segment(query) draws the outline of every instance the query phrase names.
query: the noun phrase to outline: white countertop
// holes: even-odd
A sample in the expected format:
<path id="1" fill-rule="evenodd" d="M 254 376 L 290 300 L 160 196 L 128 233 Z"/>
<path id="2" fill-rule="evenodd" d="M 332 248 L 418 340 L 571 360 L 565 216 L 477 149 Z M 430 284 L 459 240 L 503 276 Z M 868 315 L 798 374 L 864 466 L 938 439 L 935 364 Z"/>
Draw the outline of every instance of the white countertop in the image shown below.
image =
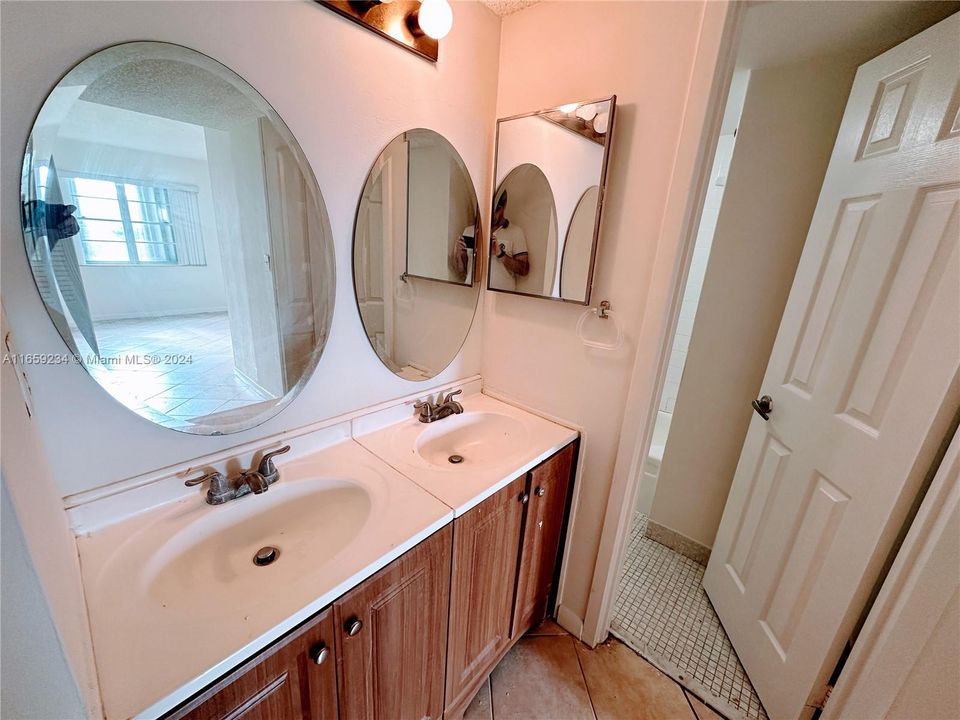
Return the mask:
<path id="1" fill-rule="evenodd" d="M 263 496 L 248 495 L 220 506 L 208 506 L 199 493 L 77 539 L 104 708 L 107 718 L 157 717 L 186 699 L 327 605 L 452 520 L 451 510 L 350 439 L 301 458 L 276 459 L 282 478 Z M 310 532 L 303 513 L 320 511 L 326 523 L 350 529 L 350 535 L 332 542 L 329 533 L 312 547 L 297 546 L 278 522 L 260 521 L 264 500 L 290 508 L 302 508 L 319 485 L 352 508 L 349 513 L 322 513 L 322 504 L 304 511 L 288 530 Z M 280 547 L 280 556 L 273 566 L 255 567 L 252 554 L 264 544 Z M 227 543 L 215 533 L 237 527 L 241 541 Z M 202 536 L 210 535 L 211 553 L 196 544 Z M 189 569 L 170 572 L 171 566 Z M 223 562 L 208 562 L 222 556 Z"/>
<path id="2" fill-rule="evenodd" d="M 384 427 L 376 414 L 353 420 L 353 434 L 356 441 L 453 509 L 455 516 L 461 515 L 555 453 L 578 437 L 578 432 L 481 393 L 456 398 L 464 406 L 464 413 L 430 423 L 422 423 L 407 410 L 407 418 Z M 462 463 L 432 462 L 424 457 L 427 453 L 417 449 L 430 434 L 448 433 L 450 451 L 464 456 Z M 490 418 L 491 426 L 498 428 L 500 437 L 491 440 L 492 452 L 487 448 L 478 448 L 473 441 L 474 432 L 469 425 L 471 418 Z M 396 411 L 385 411 L 389 420 L 396 420 Z"/>

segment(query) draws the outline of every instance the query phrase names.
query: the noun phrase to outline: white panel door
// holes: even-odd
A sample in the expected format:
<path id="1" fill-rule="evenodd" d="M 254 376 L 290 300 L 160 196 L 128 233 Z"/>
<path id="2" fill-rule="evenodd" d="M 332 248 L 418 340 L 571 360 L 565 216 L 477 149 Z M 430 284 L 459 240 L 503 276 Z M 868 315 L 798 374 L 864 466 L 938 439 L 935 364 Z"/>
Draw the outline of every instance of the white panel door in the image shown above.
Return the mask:
<path id="1" fill-rule="evenodd" d="M 774 398 L 769 422 L 754 414 L 703 583 L 769 715 L 776 720 L 798 718 L 815 703 L 863 606 L 908 507 L 960 402 L 960 123 L 956 114 L 960 94 L 960 17 L 956 14 L 859 68 L 761 390 Z"/>

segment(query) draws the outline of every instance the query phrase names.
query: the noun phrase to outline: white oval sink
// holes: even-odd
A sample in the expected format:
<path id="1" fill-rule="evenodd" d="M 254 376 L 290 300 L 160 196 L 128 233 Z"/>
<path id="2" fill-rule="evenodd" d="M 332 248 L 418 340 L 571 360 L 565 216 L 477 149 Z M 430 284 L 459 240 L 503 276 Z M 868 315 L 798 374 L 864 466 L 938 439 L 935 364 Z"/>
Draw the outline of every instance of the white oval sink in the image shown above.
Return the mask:
<path id="1" fill-rule="evenodd" d="M 159 547 L 142 568 L 141 577 L 146 596 L 167 610 L 195 616 L 210 609 L 198 593 L 211 597 L 221 589 L 244 604 L 265 602 L 302 576 L 304 567 L 321 567 L 348 546 L 364 528 L 371 510 L 371 500 L 366 489 L 350 480 L 322 478 L 288 485 L 277 484 L 261 495 L 249 495 L 216 507 L 207 507 Z M 278 548 L 277 558 L 268 565 L 258 566 L 253 561 L 255 554 L 263 547 Z"/>
<path id="2" fill-rule="evenodd" d="M 492 412 L 466 412 L 434 422 L 420 433 L 415 442 L 416 453 L 427 463 L 441 467 L 460 468 L 502 464 L 521 454 L 526 446 L 527 430 L 523 423 L 508 415 Z M 453 464 L 450 460 L 450 456 L 461 456 L 462 462 Z"/>

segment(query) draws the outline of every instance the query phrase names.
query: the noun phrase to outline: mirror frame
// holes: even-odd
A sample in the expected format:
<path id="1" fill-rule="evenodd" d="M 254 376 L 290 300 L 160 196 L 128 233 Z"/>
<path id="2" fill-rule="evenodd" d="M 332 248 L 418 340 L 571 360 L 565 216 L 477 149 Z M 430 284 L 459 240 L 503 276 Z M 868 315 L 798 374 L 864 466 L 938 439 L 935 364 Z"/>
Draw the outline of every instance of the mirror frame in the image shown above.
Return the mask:
<path id="1" fill-rule="evenodd" d="M 486 252 L 487 261 L 484 265 L 486 269 L 486 290 L 511 295 L 522 296 L 589 307 L 591 303 L 603 209 L 606 202 L 607 181 L 609 173 L 610 156 L 616 124 L 616 93 L 609 96 L 591 100 L 576 101 L 576 105 L 580 106 L 606 102 L 610 102 L 609 119 L 600 176 L 595 185 L 599 186 L 598 202 L 595 217 L 589 268 L 584 301 L 491 287 L 490 282 L 491 275 L 490 266 L 492 259 L 489 252 Z M 500 126 L 503 122 L 542 115 L 559 110 L 563 105 L 505 117 L 497 120 L 494 146 L 495 150 L 492 196 L 489 219 L 492 227 L 492 220 L 498 189 L 497 179 L 499 171 L 499 148 Z M 562 265 L 562 253 L 559 253 L 558 262 Z M 577 132 L 566 128 L 570 132 Z"/>
<path id="2" fill-rule="evenodd" d="M 267 411 L 251 417 L 248 423 L 213 432 L 194 432 L 181 428 L 167 426 L 145 417 L 116 397 L 95 378 L 85 363 L 77 362 L 84 374 L 106 397 L 109 402 L 158 428 L 194 437 L 222 437 L 252 430 L 274 419 L 297 398 L 314 375 L 329 342 L 335 316 L 337 275 L 336 262 L 336 245 L 327 203 L 312 165 L 293 131 L 277 110 L 261 91 L 236 70 L 209 54 L 178 42 L 147 39 L 134 39 L 107 44 L 84 54 L 60 73 L 46 91 L 32 117 L 27 135 L 22 144 L 18 190 L 22 190 L 27 154 L 38 121 L 49 98 L 65 79 L 81 65 L 99 54 L 119 47 L 143 44 L 161 45 L 187 51 L 202 57 L 214 65 L 218 72 L 239 79 L 265 104 L 267 116 L 279 121 L 293 142 L 292 146 L 298 161 L 298 165 L 317 204 L 323 225 L 322 229 L 328 240 L 325 262 L 332 277 L 332 290 L 328 291 L 329 311 L 323 341 L 314 347 L 309 363 L 295 385 Z M 65 337 L 51 316 L 49 306 L 44 299 L 30 261 L 27 236 L 20 207 L 21 216 L 18 220 L 24 257 L 39 304 L 67 353 L 71 352 L 70 340 Z"/>
<path id="3" fill-rule="evenodd" d="M 426 131 L 436 134 L 445 141 L 456 154 L 462 164 L 476 203 L 476 247 L 479 248 L 483 238 L 483 222 L 481 206 L 474 179 L 461 153 L 447 137 L 438 131 L 431 128 L 419 126 L 400 131 L 383 144 L 364 177 L 358 194 L 352 227 L 350 251 L 351 275 L 354 303 L 362 332 L 374 355 L 385 370 L 398 379 L 415 383 L 433 382 L 448 368 L 462 351 L 476 320 L 483 284 L 483 275 L 488 269 L 486 265 L 474 261 L 474 277 L 470 285 L 407 273 L 409 254 L 409 241 L 404 248 L 404 273 L 397 278 L 404 283 L 410 278 L 466 289 L 475 289 L 476 295 L 470 322 L 456 352 L 444 366 L 434 376 L 421 380 L 412 380 L 398 375 L 384 362 L 366 331 L 360 306 L 360 299 L 357 284 L 356 253 L 357 233 L 364 194 L 373 172 L 384 153 L 396 139 L 416 131 Z M 404 224 L 405 232 L 409 227 L 409 207 Z"/>

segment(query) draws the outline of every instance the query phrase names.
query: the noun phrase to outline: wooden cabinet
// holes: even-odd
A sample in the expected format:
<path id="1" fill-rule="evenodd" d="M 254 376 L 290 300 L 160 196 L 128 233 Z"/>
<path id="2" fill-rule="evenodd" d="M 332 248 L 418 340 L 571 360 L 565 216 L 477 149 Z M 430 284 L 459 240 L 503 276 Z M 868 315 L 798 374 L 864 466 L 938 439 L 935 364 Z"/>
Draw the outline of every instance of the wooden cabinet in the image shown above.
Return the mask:
<path id="1" fill-rule="evenodd" d="M 448 525 L 346 594 L 333 605 L 337 628 L 337 652 L 340 716 L 350 720 L 416 720 L 441 718 L 443 711 L 450 580 L 452 526 Z"/>
<path id="2" fill-rule="evenodd" d="M 544 619 L 556 576 L 558 551 L 565 521 L 568 491 L 575 460 L 576 443 L 572 443 L 535 468 L 528 474 L 527 491 L 529 498 L 523 527 L 511 637 L 516 638 Z"/>
<path id="3" fill-rule="evenodd" d="M 450 605 L 450 616 L 446 679 L 446 717 L 458 717 L 470 702 L 491 668 L 497 663 L 509 646 L 518 553 L 524 509 L 523 499 L 527 476 L 522 476 L 494 495 L 455 520 L 454 526 Z"/>
<path id="4" fill-rule="evenodd" d="M 289 720 L 296 718 L 307 720 L 335 720 L 338 716 L 336 663 L 334 655 L 334 629 L 332 609 L 326 609 L 239 667 L 166 717 L 178 720 Z"/>

